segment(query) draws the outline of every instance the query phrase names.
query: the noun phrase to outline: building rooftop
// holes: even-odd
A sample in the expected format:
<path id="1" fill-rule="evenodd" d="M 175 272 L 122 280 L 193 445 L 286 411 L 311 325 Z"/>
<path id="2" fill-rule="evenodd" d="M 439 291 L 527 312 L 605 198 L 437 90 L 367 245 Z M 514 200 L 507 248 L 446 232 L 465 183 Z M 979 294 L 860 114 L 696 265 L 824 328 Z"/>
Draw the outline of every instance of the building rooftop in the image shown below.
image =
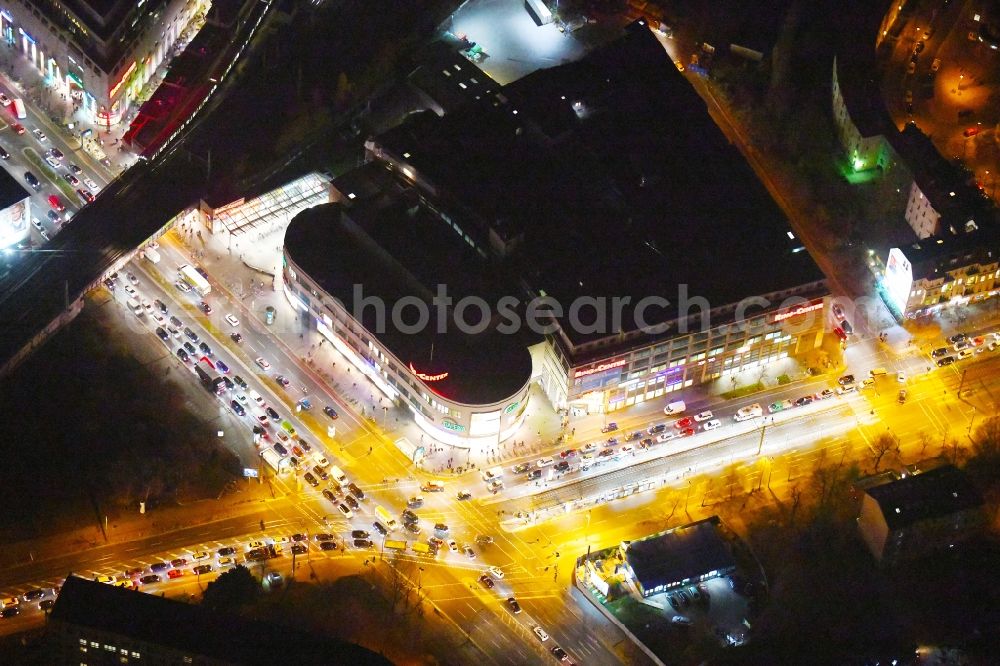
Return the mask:
<path id="1" fill-rule="evenodd" d="M 522 328 L 514 334 L 499 334 L 494 320 L 480 333 L 463 333 L 449 316 L 445 329 L 437 330 L 437 308 L 431 304 L 439 285 L 445 285 L 448 295 L 457 303 L 465 295 L 478 295 L 494 308 L 503 281 L 493 282 L 490 263 L 454 231 L 428 212 L 411 192 L 398 187 L 347 207 L 335 204 L 314 207 L 294 216 L 286 232 L 284 246 L 289 257 L 330 295 L 337 299 L 404 364 L 427 376 L 447 375 L 424 384 L 428 391 L 462 404 L 489 404 L 509 398 L 531 379 L 531 361 L 527 346 L 538 339 Z M 420 301 L 431 316 L 427 325 L 413 332 L 404 332 L 406 327 L 415 323 L 418 316 L 415 304 L 401 310 L 404 330 L 392 325 L 392 306 L 403 299 Z M 380 325 L 376 307 L 365 307 L 359 312 L 354 285 L 362 286 L 364 298 L 376 297 L 386 304 L 384 325 Z M 478 308 L 468 308 L 463 316 L 471 325 L 478 323 Z"/>
<path id="2" fill-rule="evenodd" d="M 913 123 L 908 123 L 901 133 L 893 133 L 890 137 L 898 154 L 905 158 L 913 173 L 915 182 L 934 208 L 941 216 L 940 225 L 942 233 L 961 234 L 972 228 L 987 226 L 995 226 L 1000 223 L 995 206 L 982 190 L 977 187 L 972 173 L 954 164 L 942 156 L 929 138 Z"/>
<path id="3" fill-rule="evenodd" d="M 626 558 L 636 578 L 647 591 L 658 586 L 697 578 L 713 571 L 723 571 L 735 566 L 736 562 L 726 542 L 719 533 L 720 520 L 715 516 L 673 529 L 629 544 L 626 553 Z"/>
<path id="4" fill-rule="evenodd" d="M 437 40 L 424 49 L 419 56 L 420 64 L 408 75 L 408 82 L 421 95 L 436 114 L 441 115 L 448 113 L 471 101 L 476 101 L 497 91 L 500 87 L 488 74 L 478 68 L 456 50 L 453 46 Z"/>
<path id="5" fill-rule="evenodd" d="M 913 280 L 925 279 L 932 280 L 940 278 L 949 279 L 948 272 L 974 263 L 987 264 L 1000 260 L 1000 225 L 990 225 L 975 231 L 954 236 L 932 237 L 922 239 L 908 246 L 900 248 L 912 266 Z"/>
<path id="6" fill-rule="evenodd" d="M 14 178 L 7 169 L 0 169 L 0 211 L 31 196 L 31 192 L 26 187 L 22 180 Z"/>
<path id="7" fill-rule="evenodd" d="M 577 297 L 627 297 L 665 296 L 672 304 L 655 314 L 652 324 L 677 318 L 678 287 L 690 284 L 690 296 L 703 296 L 714 308 L 823 279 L 821 273 L 798 239 L 791 237 L 787 220 L 741 155 L 716 126 L 701 99 L 647 28 L 633 23 L 622 38 L 574 63 L 535 72 L 503 88 L 499 93 L 440 118 L 423 113 L 373 140 L 442 192 L 452 196 L 477 215 L 480 237 L 499 227 L 508 236 L 524 235 L 519 249 L 506 260 L 534 292 L 554 297 L 566 307 Z M 617 332 L 585 333 L 563 328 L 577 343 Z M 626 306 L 622 329 L 634 328 L 631 306 Z"/>
<path id="8" fill-rule="evenodd" d="M 971 485 L 965 474 L 952 465 L 947 465 L 921 473 L 905 477 L 895 481 L 870 488 L 865 492 L 877 502 L 890 530 L 900 529 L 919 522 L 947 516 L 982 505 L 983 500 Z"/>
<path id="9" fill-rule="evenodd" d="M 198 606 L 101 583 L 71 575 L 66 579 L 51 613 L 51 620 L 111 633 L 197 655 L 201 655 L 236 664 L 262 664 L 287 663 L 310 664 L 353 664 L 389 665 L 389 660 L 359 645 L 303 632 L 297 629 L 244 619 L 239 616 L 215 612 Z"/>

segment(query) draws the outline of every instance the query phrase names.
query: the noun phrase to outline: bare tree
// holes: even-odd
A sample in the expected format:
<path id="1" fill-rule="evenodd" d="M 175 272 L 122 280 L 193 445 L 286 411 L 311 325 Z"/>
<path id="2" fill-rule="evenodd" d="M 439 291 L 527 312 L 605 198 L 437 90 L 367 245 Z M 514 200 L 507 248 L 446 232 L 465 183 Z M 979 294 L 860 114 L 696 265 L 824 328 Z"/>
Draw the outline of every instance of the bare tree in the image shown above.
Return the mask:
<path id="1" fill-rule="evenodd" d="M 879 467 L 884 457 L 888 454 L 899 454 L 899 443 L 896 437 L 889 432 L 885 432 L 878 435 L 871 444 L 871 453 L 874 466 L 874 472 L 878 473 Z"/>

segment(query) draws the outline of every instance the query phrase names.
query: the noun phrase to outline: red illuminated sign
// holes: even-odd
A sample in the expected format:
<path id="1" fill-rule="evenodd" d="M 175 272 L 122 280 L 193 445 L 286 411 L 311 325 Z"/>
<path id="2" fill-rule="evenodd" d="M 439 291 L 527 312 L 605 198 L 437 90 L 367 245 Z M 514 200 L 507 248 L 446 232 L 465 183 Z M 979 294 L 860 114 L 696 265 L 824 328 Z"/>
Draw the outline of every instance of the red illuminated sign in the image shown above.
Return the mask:
<path id="1" fill-rule="evenodd" d="M 629 361 L 626 359 L 622 359 L 616 361 L 599 364 L 587 369 L 575 371 L 574 376 L 577 377 L 581 377 L 623 366 Z"/>
<path id="2" fill-rule="evenodd" d="M 411 362 L 408 367 L 414 375 L 426 382 L 436 382 L 444 379 L 450 374 L 447 372 L 438 374 L 430 375 L 419 372 L 415 369 Z"/>
<path id="3" fill-rule="evenodd" d="M 797 307 L 773 314 L 773 322 L 777 323 L 784 320 L 811 312 L 820 310 L 825 306 L 821 298 L 819 300 L 797 306 Z"/>

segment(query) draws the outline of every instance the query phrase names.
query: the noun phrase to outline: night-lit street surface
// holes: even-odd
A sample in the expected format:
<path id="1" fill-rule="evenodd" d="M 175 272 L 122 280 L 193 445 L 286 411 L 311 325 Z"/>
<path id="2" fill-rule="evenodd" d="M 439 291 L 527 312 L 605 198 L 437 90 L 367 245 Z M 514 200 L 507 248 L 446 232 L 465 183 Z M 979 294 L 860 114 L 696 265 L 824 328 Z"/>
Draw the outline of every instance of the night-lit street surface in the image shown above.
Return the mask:
<path id="1" fill-rule="evenodd" d="M 85 0 L 62 7 L 0 10 L 0 365 L 10 454 L 0 497 L 0 663 L 701 664 L 724 663 L 996 664 L 998 498 L 1000 490 L 1000 218 L 994 205 L 1000 9 L 959 1 L 746 6 L 527 0 L 432 0 L 389 6 L 359 2 L 155 1 L 111 9 Z"/>

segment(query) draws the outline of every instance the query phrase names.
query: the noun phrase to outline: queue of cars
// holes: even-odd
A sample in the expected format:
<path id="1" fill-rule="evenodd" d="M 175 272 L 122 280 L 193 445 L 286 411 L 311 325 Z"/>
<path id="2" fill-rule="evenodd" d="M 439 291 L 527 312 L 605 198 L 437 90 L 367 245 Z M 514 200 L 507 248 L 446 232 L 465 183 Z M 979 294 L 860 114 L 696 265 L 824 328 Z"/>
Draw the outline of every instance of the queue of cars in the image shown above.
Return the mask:
<path id="1" fill-rule="evenodd" d="M 969 336 L 965 333 L 958 333 L 951 336 L 947 339 L 949 345 L 934 349 L 930 355 L 938 367 L 944 367 L 957 361 L 964 360 L 985 352 L 993 352 L 1000 348 L 1000 332 L 992 332 L 979 336 Z"/>

